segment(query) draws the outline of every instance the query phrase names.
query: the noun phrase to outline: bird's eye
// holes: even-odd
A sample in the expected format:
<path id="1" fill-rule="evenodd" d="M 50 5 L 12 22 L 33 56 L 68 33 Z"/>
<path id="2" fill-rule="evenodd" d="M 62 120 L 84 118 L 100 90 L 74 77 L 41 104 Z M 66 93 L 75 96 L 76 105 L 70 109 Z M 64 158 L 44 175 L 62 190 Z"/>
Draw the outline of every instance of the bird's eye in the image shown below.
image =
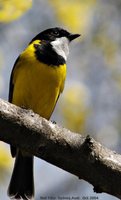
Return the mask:
<path id="1" fill-rule="evenodd" d="M 59 35 L 59 32 L 55 30 L 52 32 L 52 35 L 57 36 Z"/>

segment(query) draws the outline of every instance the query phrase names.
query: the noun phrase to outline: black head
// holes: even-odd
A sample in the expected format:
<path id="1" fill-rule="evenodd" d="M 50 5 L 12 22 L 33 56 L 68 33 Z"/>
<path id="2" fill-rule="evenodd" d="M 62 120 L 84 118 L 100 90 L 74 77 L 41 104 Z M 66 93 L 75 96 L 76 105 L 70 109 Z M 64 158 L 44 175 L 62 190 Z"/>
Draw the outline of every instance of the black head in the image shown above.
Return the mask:
<path id="1" fill-rule="evenodd" d="M 33 42 L 35 40 L 42 40 L 50 42 L 56 40 L 56 38 L 59 38 L 64 37 L 68 38 L 69 41 L 71 41 L 75 39 L 81 35 L 79 34 L 72 34 L 65 30 L 61 28 L 57 27 L 55 28 L 53 28 L 47 29 L 40 33 L 36 36 L 33 38 L 31 42 Z"/>

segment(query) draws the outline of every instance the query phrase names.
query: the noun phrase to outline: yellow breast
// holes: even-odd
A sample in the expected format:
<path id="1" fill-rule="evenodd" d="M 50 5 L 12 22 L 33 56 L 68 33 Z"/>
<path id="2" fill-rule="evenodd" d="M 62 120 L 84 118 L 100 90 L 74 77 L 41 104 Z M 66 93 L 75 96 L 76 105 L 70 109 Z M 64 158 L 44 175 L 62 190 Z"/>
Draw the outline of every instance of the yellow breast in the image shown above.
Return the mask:
<path id="1" fill-rule="evenodd" d="M 34 52 L 34 48 L 33 44 L 37 43 L 40 41 L 36 41 L 27 47 L 25 50 L 21 55 L 19 60 L 15 67 L 13 74 L 13 82 L 14 86 L 13 97 L 12 103 L 16 104 L 16 105 L 31 109 L 35 112 L 39 114 L 43 117 L 49 119 L 52 113 L 59 95 L 63 90 L 66 73 L 66 65 L 54 66 L 47 66 L 47 65 L 40 62 L 36 59 Z"/>

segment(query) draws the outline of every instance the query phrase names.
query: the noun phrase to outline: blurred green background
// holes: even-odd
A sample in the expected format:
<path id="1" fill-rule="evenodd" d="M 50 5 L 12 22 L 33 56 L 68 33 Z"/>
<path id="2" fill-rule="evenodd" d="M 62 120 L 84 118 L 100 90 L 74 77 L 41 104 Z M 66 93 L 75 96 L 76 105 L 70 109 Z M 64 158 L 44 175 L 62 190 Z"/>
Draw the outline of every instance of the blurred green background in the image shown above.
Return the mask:
<path id="1" fill-rule="evenodd" d="M 71 44 L 69 57 L 67 63 L 67 78 L 64 91 L 59 100 L 55 110 L 52 116 L 52 120 L 54 120 L 61 125 L 73 131 L 81 133 L 85 135 L 89 134 L 104 145 L 120 153 L 121 153 L 121 0 L 115 0 L 42 0 L 23 0 L 19 1 L 15 0 L 0 0 L 0 97 L 7 100 L 8 96 L 8 90 L 10 74 L 14 63 L 17 57 L 35 35 L 47 28 L 59 26 L 64 28 L 74 33 L 81 33 L 81 38 Z M 97 194 L 93 192 L 93 187 L 86 182 L 46 162 L 36 158 L 35 161 L 35 178 L 36 200 L 38 200 L 45 196 L 55 197 L 62 196 L 66 197 L 79 196 L 80 200 L 85 198 L 90 199 L 90 196 L 98 197 L 99 200 L 115 200 L 118 198 L 105 194 Z M 1 142 L 0 145 L 0 200 L 7 200 L 8 198 L 6 193 L 11 173 L 12 172 L 13 160 L 10 155 L 9 146 Z"/>

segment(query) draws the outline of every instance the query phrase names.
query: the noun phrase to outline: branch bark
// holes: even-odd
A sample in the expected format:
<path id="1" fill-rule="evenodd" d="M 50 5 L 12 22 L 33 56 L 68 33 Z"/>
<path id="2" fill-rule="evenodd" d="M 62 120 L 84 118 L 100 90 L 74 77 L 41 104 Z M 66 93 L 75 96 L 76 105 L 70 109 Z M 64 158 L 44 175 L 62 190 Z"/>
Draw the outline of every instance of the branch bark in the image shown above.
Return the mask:
<path id="1" fill-rule="evenodd" d="M 81 179 L 86 180 L 94 186 L 94 191 L 98 193 L 103 192 L 113 195 L 121 199 L 121 155 L 118 154 L 104 147 L 99 143 L 89 136 L 85 137 L 81 136 L 80 134 L 74 133 L 51 122 L 43 118 L 29 110 L 22 109 L 5 101 L 0 100 L 0 140 L 18 147 L 29 153 L 45 160 L 50 163 L 63 169 L 77 176 Z"/>

